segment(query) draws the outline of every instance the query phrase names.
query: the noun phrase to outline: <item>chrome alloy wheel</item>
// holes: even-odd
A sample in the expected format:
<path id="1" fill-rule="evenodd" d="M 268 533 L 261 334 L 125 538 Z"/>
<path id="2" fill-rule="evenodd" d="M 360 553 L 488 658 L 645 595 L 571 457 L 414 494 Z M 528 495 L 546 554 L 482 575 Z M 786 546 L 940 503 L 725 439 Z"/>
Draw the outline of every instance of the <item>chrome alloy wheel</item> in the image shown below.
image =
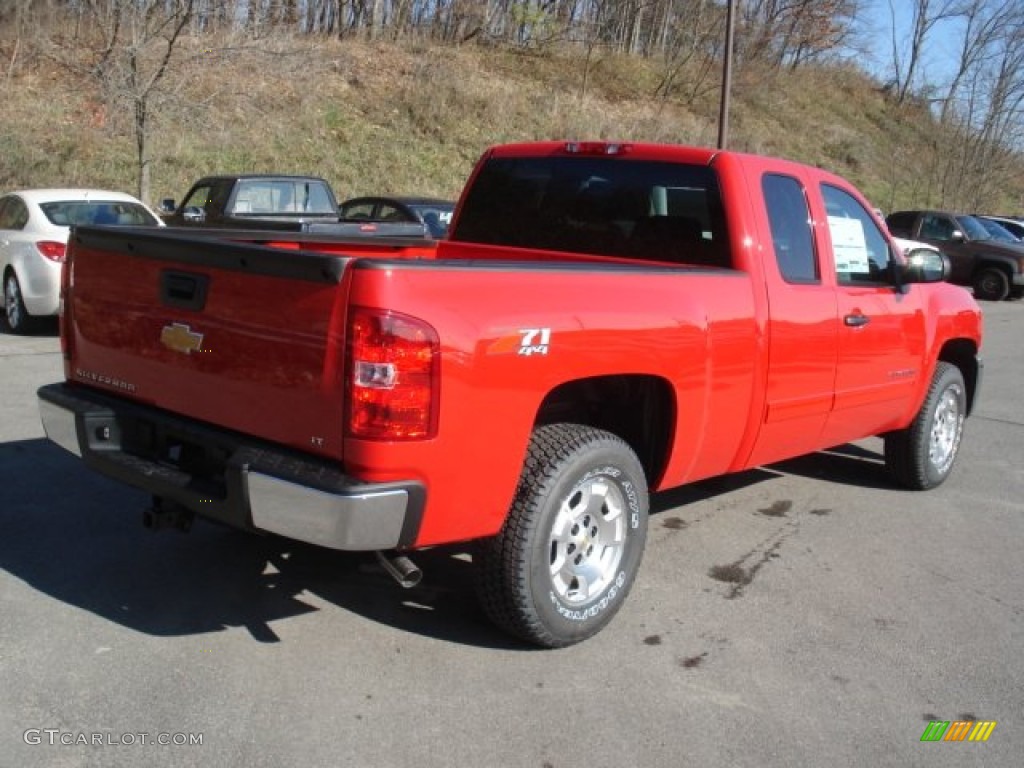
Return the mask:
<path id="1" fill-rule="evenodd" d="M 947 471 L 957 452 L 964 418 L 960 408 L 960 402 L 963 396 L 959 386 L 950 386 L 943 392 L 935 412 L 930 433 L 929 460 L 938 471 L 943 473 Z"/>
<path id="2" fill-rule="evenodd" d="M 625 548 L 627 533 L 626 502 L 618 486 L 601 477 L 594 477 L 579 484 L 561 505 L 551 530 L 550 541 L 550 571 L 553 589 L 566 603 L 583 603 L 604 591 L 615 578 Z"/>

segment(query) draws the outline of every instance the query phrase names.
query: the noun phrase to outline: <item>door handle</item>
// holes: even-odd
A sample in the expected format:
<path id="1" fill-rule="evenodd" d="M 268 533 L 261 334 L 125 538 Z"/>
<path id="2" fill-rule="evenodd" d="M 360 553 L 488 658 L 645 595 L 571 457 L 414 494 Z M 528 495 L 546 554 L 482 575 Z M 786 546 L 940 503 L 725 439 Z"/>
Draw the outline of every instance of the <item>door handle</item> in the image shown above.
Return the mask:
<path id="1" fill-rule="evenodd" d="M 859 313 L 846 315 L 844 318 L 844 324 L 849 327 L 862 327 L 870 322 L 870 317 Z"/>

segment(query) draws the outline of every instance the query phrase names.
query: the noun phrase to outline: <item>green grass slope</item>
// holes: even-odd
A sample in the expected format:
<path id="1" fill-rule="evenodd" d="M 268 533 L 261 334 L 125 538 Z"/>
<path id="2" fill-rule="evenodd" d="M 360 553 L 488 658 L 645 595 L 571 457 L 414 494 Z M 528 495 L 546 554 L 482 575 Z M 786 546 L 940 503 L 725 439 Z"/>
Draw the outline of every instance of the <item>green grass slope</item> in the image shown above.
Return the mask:
<path id="1" fill-rule="evenodd" d="M 602 138 L 713 145 L 717 137 L 717 71 L 704 77 L 685 72 L 668 98 L 657 90 L 663 75 L 657 63 L 619 57 L 529 53 L 470 46 L 450 48 L 294 38 L 260 42 L 184 40 L 168 74 L 149 104 L 150 203 L 165 197 L 180 198 L 195 177 L 214 172 L 311 172 L 328 178 L 341 198 L 377 192 L 457 196 L 478 155 L 490 144 L 517 140 Z M 839 66 L 784 72 L 737 72 L 731 117 L 730 148 L 780 156 L 825 167 L 850 179 L 884 210 L 921 205 L 978 206 L 1009 213 L 1024 213 L 1024 160 L 1017 154 L 1000 162 L 998 183 L 974 185 L 950 182 L 951 137 L 944 138 L 925 109 L 895 106 L 872 80 L 854 68 Z M 13 62 L 0 80 L 0 188 L 95 185 L 136 192 L 138 176 L 131 104 L 102 89 L 66 48 L 61 55 L 21 54 L 15 67 L 13 41 L 0 39 L 0 61 Z"/>

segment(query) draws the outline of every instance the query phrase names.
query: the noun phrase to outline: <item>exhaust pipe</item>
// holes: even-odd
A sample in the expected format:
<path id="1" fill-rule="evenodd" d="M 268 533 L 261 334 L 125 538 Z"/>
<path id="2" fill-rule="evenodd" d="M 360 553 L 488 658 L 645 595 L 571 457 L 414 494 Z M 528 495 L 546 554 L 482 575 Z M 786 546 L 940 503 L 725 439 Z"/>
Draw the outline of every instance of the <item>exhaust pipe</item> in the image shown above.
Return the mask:
<path id="1" fill-rule="evenodd" d="M 393 557 L 389 557 L 380 551 L 375 551 L 376 558 L 385 571 L 396 580 L 398 584 L 404 588 L 412 588 L 419 584 L 422 579 L 422 571 L 407 557 L 403 555 L 397 555 Z"/>
<path id="2" fill-rule="evenodd" d="M 172 528 L 184 533 L 189 532 L 196 514 L 182 506 L 173 503 L 165 505 L 163 499 L 154 498 L 152 506 L 143 512 L 143 526 L 153 532 Z"/>

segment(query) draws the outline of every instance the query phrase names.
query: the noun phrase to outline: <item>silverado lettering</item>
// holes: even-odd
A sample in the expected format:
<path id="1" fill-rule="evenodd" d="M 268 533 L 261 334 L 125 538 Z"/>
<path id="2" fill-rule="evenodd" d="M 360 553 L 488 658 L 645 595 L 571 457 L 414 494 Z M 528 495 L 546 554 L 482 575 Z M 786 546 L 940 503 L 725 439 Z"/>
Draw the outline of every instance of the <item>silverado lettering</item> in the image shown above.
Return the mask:
<path id="1" fill-rule="evenodd" d="M 62 329 L 67 381 L 41 388 L 38 399 L 46 435 L 92 468 L 152 493 L 151 526 L 185 525 L 194 514 L 335 549 L 373 551 L 404 586 L 420 577 L 407 555 L 420 547 L 473 540 L 480 599 L 488 615 L 505 630 L 543 647 L 567 646 L 598 633 L 622 605 L 638 573 L 648 528 L 648 493 L 877 435 L 884 436 L 885 461 L 895 481 L 915 490 L 939 486 L 951 472 L 981 381 L 981 315 L 969 292 L 944 282 L 949 266 L 935 250 L 899 251 L 861 193 L 838 176 L 797 163 L 724 151 L 664 145 L 548 142 L 493 147 L 479 161 L 456 208 L 448 240 L 379 241 L 300 233 L 219 233 L 81 227 L 73 231 L 64 272 Z"/>

